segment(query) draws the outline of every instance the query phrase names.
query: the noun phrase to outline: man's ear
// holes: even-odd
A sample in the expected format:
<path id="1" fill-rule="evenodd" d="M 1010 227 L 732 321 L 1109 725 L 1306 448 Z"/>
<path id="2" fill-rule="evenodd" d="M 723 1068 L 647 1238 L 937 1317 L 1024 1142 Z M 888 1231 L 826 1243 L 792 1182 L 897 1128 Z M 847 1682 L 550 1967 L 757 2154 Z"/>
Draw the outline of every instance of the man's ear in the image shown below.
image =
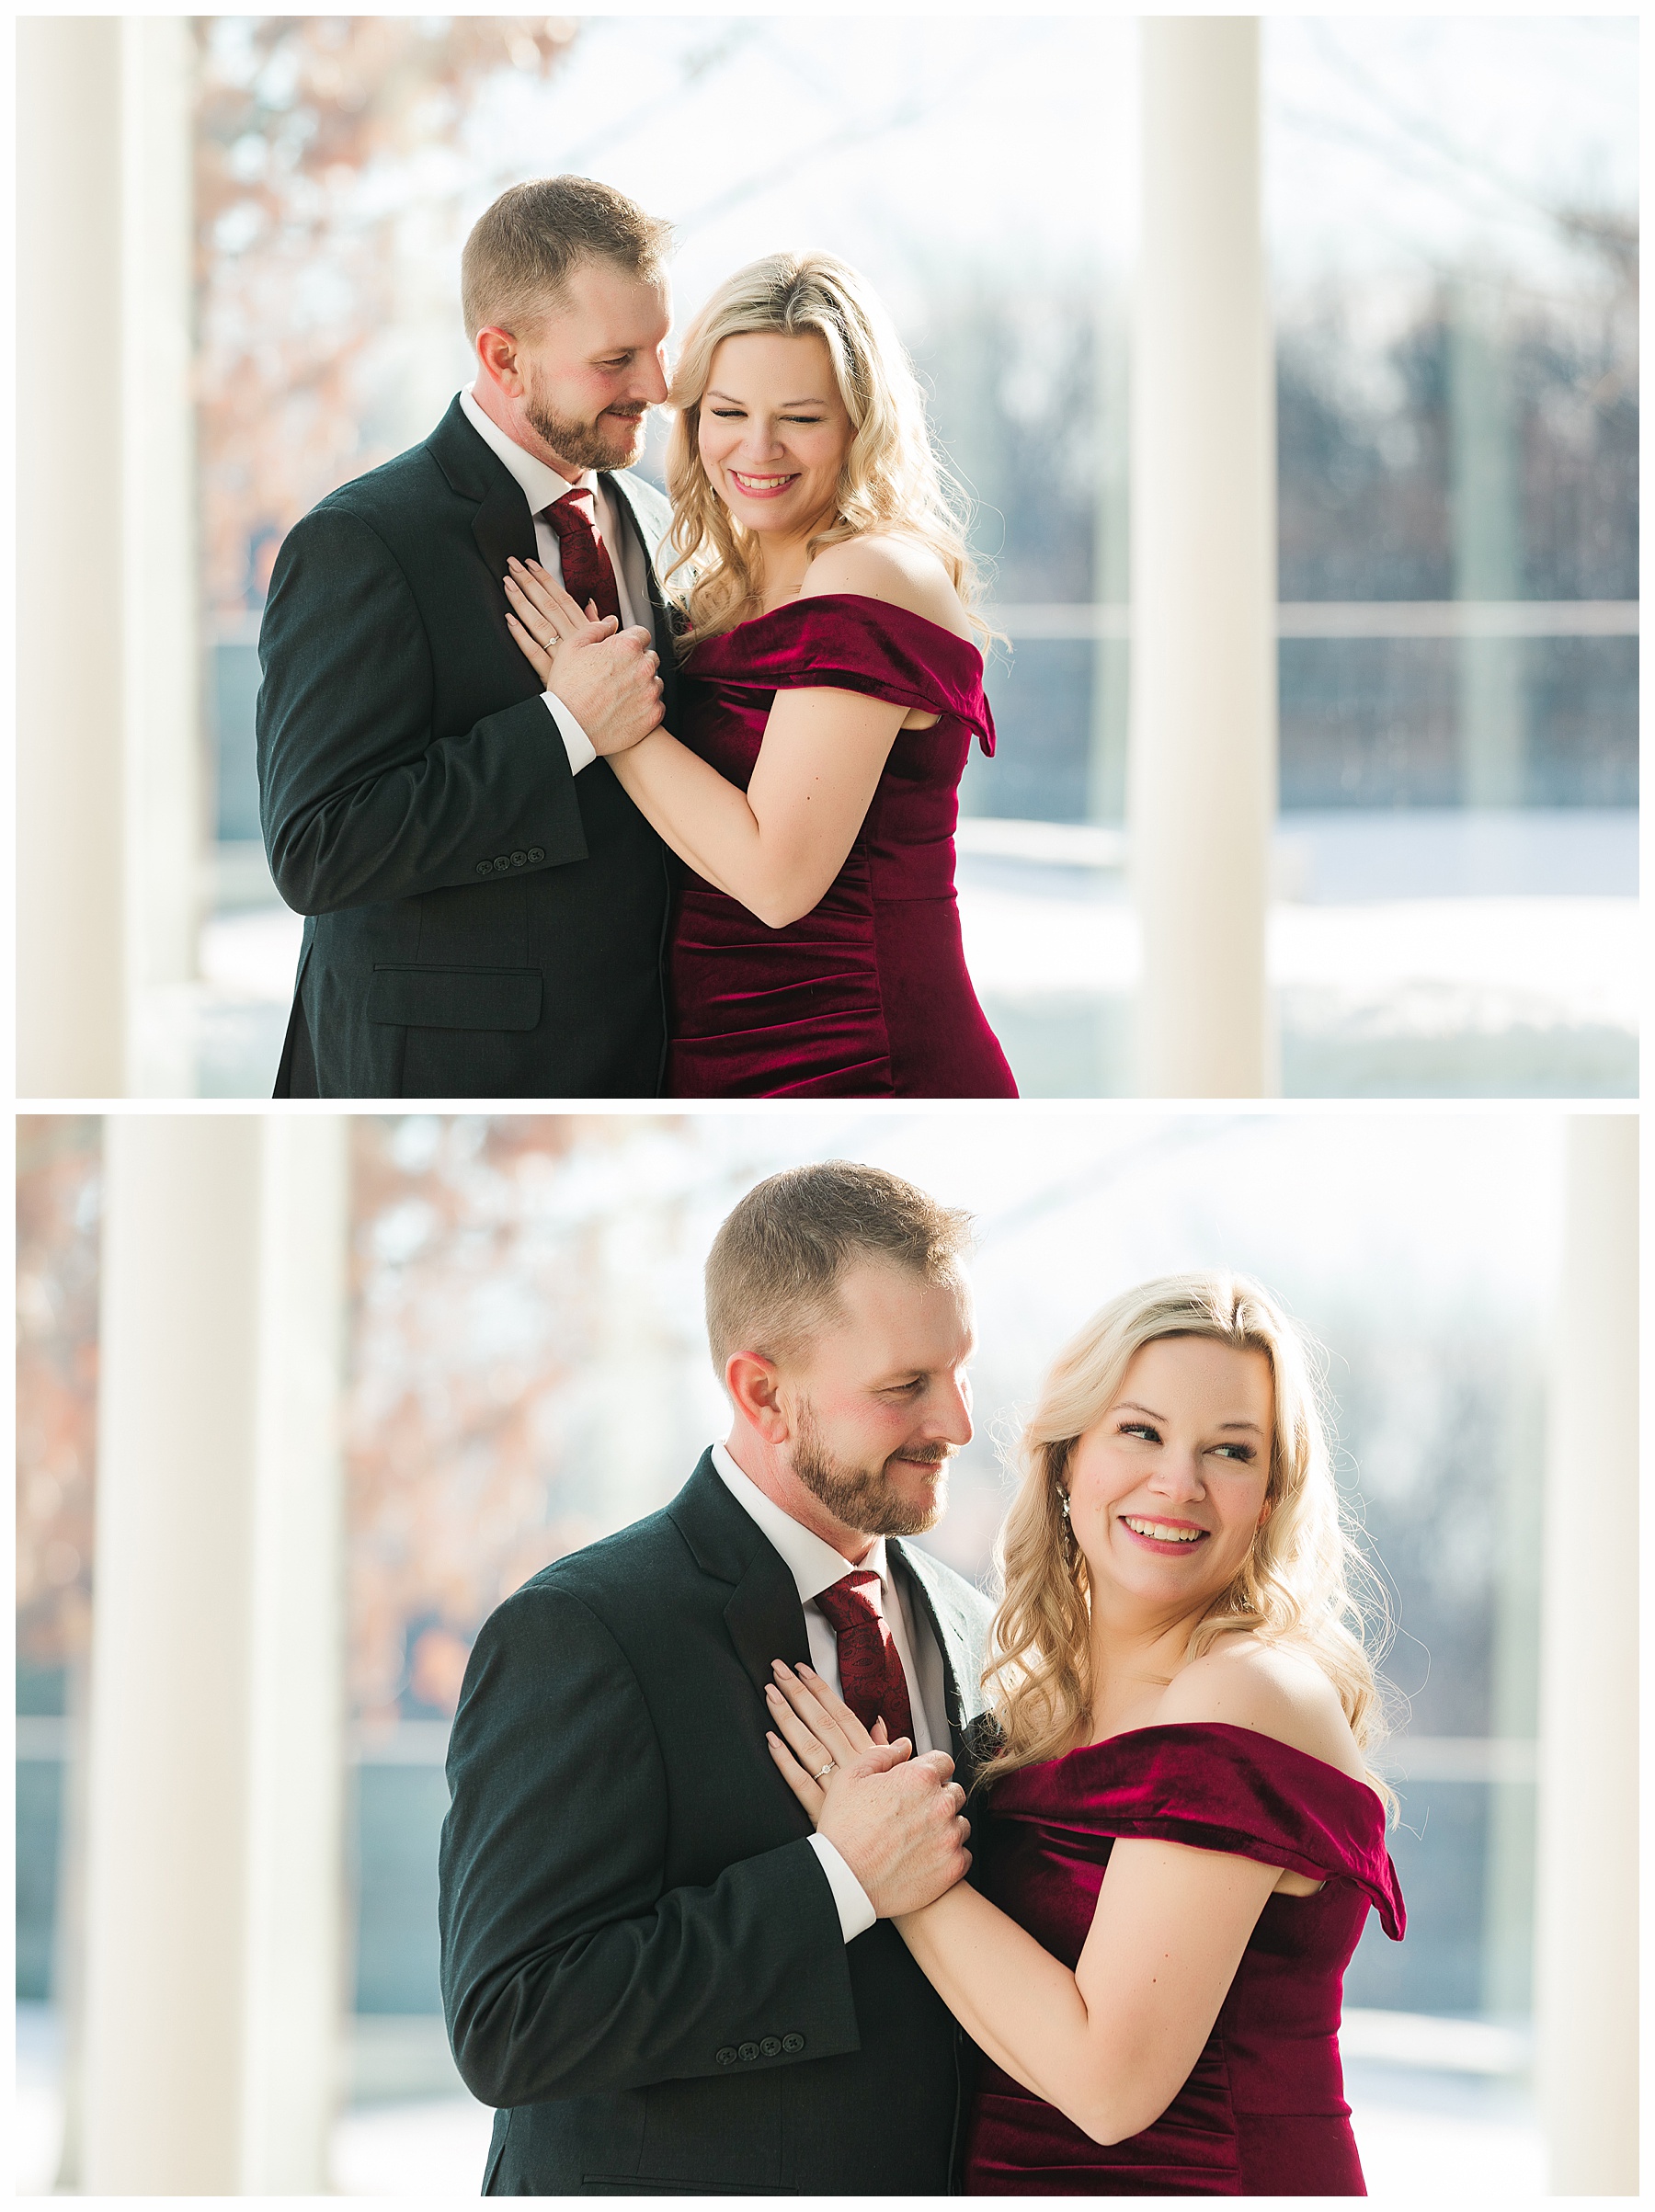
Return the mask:
<path id="1" fill-rule="evenodd" d="M 791 1425 L 779 1401 L 779 1374 L 775 1362 L 752 1351 L 736 1351 L 726 1361 L 725 1377 L 726 1388 L 739 1414 L 768 1443 L 782 1443 L 788 1439 Z"/>
<path id="2" fill-rule="evenodd" d="M 480 363 L 491 381 L 509 398 L 520 397 L 526 386 L 519 364 L 519 342 L 510 333 L 490 325 L 478 331 L 475 342 L 475 351 Z"/>

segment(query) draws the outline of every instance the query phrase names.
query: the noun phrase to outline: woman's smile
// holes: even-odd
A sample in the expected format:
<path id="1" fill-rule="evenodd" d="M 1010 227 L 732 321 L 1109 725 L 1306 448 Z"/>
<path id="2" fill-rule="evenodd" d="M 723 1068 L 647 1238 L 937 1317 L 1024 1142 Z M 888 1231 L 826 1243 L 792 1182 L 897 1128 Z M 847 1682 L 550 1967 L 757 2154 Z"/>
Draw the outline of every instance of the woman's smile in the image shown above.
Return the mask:
<path id="1" fill-rule="evenodd" d="M 733 467 L 726 467 L 726 475 L 736 487 L 748 497 L 759 499 L 774 498 L 785 493 L 798 479 L 797 472 L 783 473 L 759 473 L 738 471 Z"/>
<path id="2" fill-rule="evenodd" d="M 1116 1517 L 1120 1524 L 1135 1541 L 1152 1552 L 1165 1556 L 1194 1553 L 1208 1538 L 1211 1533 L 1193 1522 L 1157 1516 L 1118 1513 Z"/>

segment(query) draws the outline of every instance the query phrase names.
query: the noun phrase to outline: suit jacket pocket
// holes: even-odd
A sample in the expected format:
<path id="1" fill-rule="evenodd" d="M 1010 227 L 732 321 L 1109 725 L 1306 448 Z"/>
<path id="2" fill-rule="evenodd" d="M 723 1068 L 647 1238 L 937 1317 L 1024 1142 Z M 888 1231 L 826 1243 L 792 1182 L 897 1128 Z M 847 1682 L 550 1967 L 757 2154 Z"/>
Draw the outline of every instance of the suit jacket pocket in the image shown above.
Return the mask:
<path id="1" fill-rule="evenodd" d="M 535 1028 L 540 1020 L 543 991 L 542 974 L 537 969 L 519 969 L 376 964 L 368 998 L 368 1020 L 378 1024 L 462 1030 L 526 1031 Z"/>
<path id="2" fill-rule="evenodd" d="M 711 2190 L 735 2194 L 789 2194 L 782 2174 L 782 2099 L 796 2069 L 789 2065 L 716 2078 L 655 2083 L 645 2090 L 645 2125 L 631 2186 L 689 2193 Z"/>

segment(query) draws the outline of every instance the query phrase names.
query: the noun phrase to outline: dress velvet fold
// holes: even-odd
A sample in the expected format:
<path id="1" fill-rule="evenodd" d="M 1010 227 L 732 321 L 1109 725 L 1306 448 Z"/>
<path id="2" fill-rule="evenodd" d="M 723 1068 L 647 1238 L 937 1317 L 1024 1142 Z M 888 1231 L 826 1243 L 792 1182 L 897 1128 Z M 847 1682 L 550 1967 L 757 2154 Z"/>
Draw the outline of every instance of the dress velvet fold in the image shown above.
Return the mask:
<path id="1" fill-rule="evenodd" d="M 1015 1082 L 972 987 L 964 955 L 953 879 L 958 784 L 975 739 L 990 755 L 996 743 L 980 656 L 971 643 L 904 609 L 859 595 L 829 594 L 796 600 L 698 644 L 681 668 L 680 739 L 741 790 L 748 788 L 777 691 L 803 688 L 852 690 L 940 717 L 930 728 L 899 730 L 862 826 L 836 880 L 813 911 L 782 929 L 770 929 L 736 901 L 688 870 L 676 904 L 669 966 L 671 1029 L 667 1090 L 677 1097 L 819 1096 L 1015 1097 Z"/>
<path id="2" fill-rule="evenodd" d="M 1403 1901 L 1385 1841 L 1384 1807 L 1376 1793 L 1340 1770 L 1256 1732 L 1216 1723 L 1136 1729 L 1006 1775 L 974 1824 L 986 1893 L 1065 1965 L 1079 1963 L 1115 1838 L 1149 1837 L 1257 1858 L 1322 1883 L 1312 1896 L 1271 1895 L 1255 1927 L 1206 2047 L 1170 2105 L 1147 2130 L 1104 2147 L 987 2060 L 972 2115 L 965 2193 L 1026 2195 L 1365 2195 L 1343 2091 L 1338 2036 L 1344 1972 L 1372 1907 L 1393 1941 L 1406 1927 Z"/>

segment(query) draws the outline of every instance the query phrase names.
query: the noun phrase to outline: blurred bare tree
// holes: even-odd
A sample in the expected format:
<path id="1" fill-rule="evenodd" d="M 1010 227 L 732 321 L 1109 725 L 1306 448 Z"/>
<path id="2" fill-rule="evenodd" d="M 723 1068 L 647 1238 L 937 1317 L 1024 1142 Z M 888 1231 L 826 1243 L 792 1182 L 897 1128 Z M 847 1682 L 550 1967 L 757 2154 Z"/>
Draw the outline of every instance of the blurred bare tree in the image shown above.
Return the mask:
<path id="1" fill-rule="evenodd" d="M 682 1363 L 704 1363 L 697 1272 L 681 1283 L 685 1191 L 709 1173 L 673 1117 L 576 1116 L 360 1118 L 353 1123 L 351 1358 L 346 1412 L 350 1699 L 368 1720 L 452 1714 L 472 1638 L 488 1612 L 542 1567 L 665 1500 L 684 1478 L 703 1439 L 683 1442 Z"/>
<path id="2" fill-rule="evenodd" d="M 290 525 L 335 485 L 391 455 L 372 436 L 371 387 L 378 351 L 398 328 L 405 233 L 437 213 L 449 229 L 457 226 L 460 193 L 476 189 L 475 174 L 449 177 L 444 165 L 484 86 L 504 71 L 550 78 L 574 45 L 578 25 L 565 17 L 254 17 L 198 18 L 196 161 L 199 434 L 206 602 L 222 611 L 259 603 L 275 549 Z"/>
<path id="3" fill-rule="evenodd" d="M 55 1670 L 84 1659 L 89 1642 L 95 1497 L 99 1217 L 102 1144 L 96 1116 L 21 1116 L 17 1123 L 17 1585 L 19 1659 L 30 1667 Z"/>

